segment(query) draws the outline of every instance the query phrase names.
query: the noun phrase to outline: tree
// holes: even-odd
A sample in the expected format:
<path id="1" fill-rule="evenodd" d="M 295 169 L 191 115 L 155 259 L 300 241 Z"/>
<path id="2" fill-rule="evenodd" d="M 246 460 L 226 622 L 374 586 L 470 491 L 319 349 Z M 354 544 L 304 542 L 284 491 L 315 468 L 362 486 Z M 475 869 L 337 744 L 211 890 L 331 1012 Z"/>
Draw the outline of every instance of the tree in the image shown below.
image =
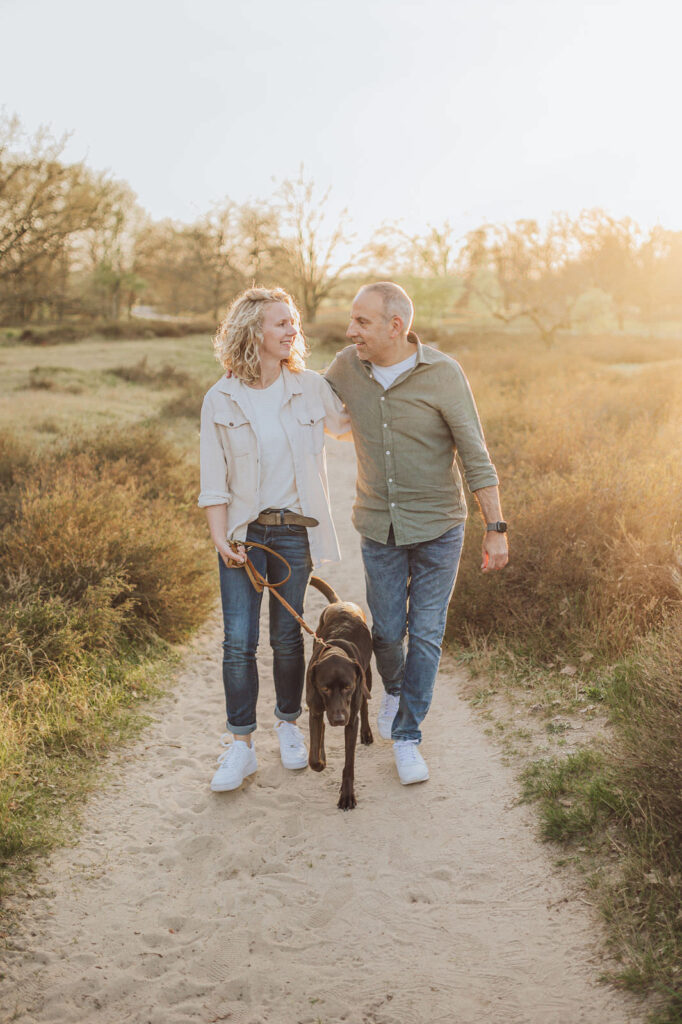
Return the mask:
<path id="1" fill-rule="evenodd" d="M 282 247 L 278 212 L 269 204 L 264 202 L 246 203 L 239 208 L 237 220 L 238 236 L 238 259 L 240 270 L 245 286 L 274 284 L 277 276 L 277 264 Z"/>
<path id="2" fill-rule="evenodd" d="M 440 228 L 430 225 L 425 235 L 415 235 L 407 237 L 407 254 L 408 262 L 407 273 L 403 281 L 408 292 L 412 296 L 420 316 L 440 317 L 456 306 L 462 290 L 462 282 L 457 272 L 458 246 L 453 227 L 448 220 Z"/>
<path id="3" fill-rule="evenodd" d="M 64 294 L 68 264 L 67 242 L 95 224 L 100 214 L 100 198 L 91 186 L 90 176 L 83 164 L 66 165 L 60 159 L 66 139 L 55 139 L 43 128 L 31 139 L 26 137 L 17 118 L 3 117 L 0 121 L 0 300 L 7 315 L 28 321 L 41 304 L 53 305 Z"/>
<path id="4" fill-rule="evenodd" d="M 145 288 L 145 282 L 135 269 L 136 238 L 147 217 L 137 203 L 135 194 L 126 183 L 110 180 L 102 175 L 92 176 L 92 188 L 98 194 L 99 214 L 97 220 L 81 237 L 74 256 L 74 264 L 80 271 L 82 300 L 86 311 L 117 321 L 124 308 L 130 317 L 133 303 Z"/>
<path id="5" fill-rule="evenodd" d="M 302 307 L 305 319 L 313 323 L 322 301 L 332 293 L 342 275 L 350 269 L 355 260 L 348 258 L 339 262 L 339 251 L 350 243 L 347 212 L 343 211 L 331 226 L 328 211 L 329 189 L 318 198 L 313 180 L 305 180 L 302 167 L 298 179 L 284 181 L 278 191 L 278 209 L 281 219 L 283 237 L 275 256 L 289 287 Z"/>
<path id="6" fill-rule="evenodd" d="M 558 330 L 570 328 L 572 310 L 585 286 L 585 275 L 578 258 L 579 248 L 574 226 L 567 217 L 555 214 L 543 230 L 534 220 L 520 220 L 511 225 L 485 225 L 485 242 L 479 233 L 468 253 L 465 246 L 463 259 L 475 260 L 464 267 L 471 280 L 478 279 L 475 293 L 489 313 L 506 324 L 521 318 L 530 320 L 548 345 L 552 345 Z M 487 275 L 483 273 L 482 251 L 486 252 Z"/>
<path id="7" fill-rule="evenodd" d="M 678 317 L 682 308 L 682 232 L 668 231 L 657 225 L 643 241 L 637 253 L 637 265 L 634 277 L 633 292 L 635 301 L 639 307 L 645 320 L 650 323 L 658 316 Z"/>
<path id="8" fill-rule="evenodd" d="M 190 266 L 197 288 L 198 295 L 202 296 L 203 311 L 210 311 L 213 319 L 217 321 L 221 308 L 246 284 L 240 262 L 239 212 L 237 205 L 226 198 L 221 204 L 215 204 L 211 211 L 189 228 L 186 236 L 190 242 Z"/>
<path id="9" fill-rule="evenodd" d="M 633 305 L 633 289 L 637 272 L 637 256 L 641 230 L 630 217 L 617 220 L 598 208 L 583 212 L 577 223 L 576 228 L 581 250 L 581 260 L 591 287 L 599 289 L 611 296 L 619 328 L 623 330 L 625 314 Z"/>

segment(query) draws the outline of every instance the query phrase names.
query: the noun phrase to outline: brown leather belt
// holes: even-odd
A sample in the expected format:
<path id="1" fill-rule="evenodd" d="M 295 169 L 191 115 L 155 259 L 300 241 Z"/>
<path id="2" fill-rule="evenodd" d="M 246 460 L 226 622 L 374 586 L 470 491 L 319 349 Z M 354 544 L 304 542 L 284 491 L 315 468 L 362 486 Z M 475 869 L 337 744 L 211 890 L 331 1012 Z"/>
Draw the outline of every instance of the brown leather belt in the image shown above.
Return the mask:
<path id="1" fill-rule="evenodd" d="M 293 512 L 287 509 L 265 509 L 257 517 L 256 522 L 262 525 L 270 526 L 279 525 L 295 525 L 307 527 L 314 527 L 319 525 L 319 521 L 312 517 L 308 517 L 299 513 Z"/>

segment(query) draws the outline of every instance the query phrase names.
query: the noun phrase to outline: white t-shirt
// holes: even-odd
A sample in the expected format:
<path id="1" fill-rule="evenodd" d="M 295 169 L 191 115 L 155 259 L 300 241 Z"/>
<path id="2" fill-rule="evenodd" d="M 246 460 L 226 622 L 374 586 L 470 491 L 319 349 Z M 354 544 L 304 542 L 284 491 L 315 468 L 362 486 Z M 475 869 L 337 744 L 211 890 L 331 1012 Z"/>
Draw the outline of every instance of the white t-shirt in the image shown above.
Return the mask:
<path id="1" fill-rule="evenodd" d="M 373 363 L 371 365 L 374 378 L 380 383 L 385 390 L 390 387 L 395 380 L 402 374 L 416 365 L 417 354 L 415 353 L 406 359 L 396 364 L 388 366 L 379 366 Z"/>
<path id="2" fill-rule="evenodd" d="M 260 450 L 260 496 L 261 510 L 268 508 L 287 508 L 300 513 L 301 506 L 296 486 L 294 462 L 288 439 L 281 422 L 280 416 L 284 395 L 284 381 L 281 373 L 269 388 L 259 389 L 244 386 L 243 390 L 247 393 L 251 414 L 251 424 L 257 436 Z"/>

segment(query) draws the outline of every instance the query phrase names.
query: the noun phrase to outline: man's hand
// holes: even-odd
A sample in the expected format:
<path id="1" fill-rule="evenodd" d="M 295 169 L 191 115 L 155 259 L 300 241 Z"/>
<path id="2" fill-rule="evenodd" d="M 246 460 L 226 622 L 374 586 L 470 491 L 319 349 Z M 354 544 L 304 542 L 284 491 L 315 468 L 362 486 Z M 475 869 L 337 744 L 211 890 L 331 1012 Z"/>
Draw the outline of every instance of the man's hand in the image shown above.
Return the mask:
<path id="1" fill-rule="evenodd" d="M 496 531 L 486 531 L 483 539 L 481 568 L 484 573 L 504 568 L 508 561 L 508 545 L 506 533 L 500 533 Z M 498 487 L 496 485 L 477 489 L 474 493 L 480 508 L 482 518 L 484 523 L 496 523 L 503 520 Z"/>
<path id="2" fill-rule="evenodd" d="M 504 568 L 508 562 L 508 544 L 506 534 L 493 531 L 487 531 L 484 536 L 482 548 L 482 561 L 481 568 L 483 572 L 488 572 Z"/>

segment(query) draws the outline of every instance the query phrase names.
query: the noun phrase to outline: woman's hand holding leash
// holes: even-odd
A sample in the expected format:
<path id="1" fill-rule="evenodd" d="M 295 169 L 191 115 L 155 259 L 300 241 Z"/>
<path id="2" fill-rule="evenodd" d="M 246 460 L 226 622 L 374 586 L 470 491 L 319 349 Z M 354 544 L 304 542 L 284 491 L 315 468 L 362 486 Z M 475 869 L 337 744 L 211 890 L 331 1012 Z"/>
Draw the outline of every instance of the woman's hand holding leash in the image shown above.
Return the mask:
<path id="1" fill-rule="evenodd" d="M 228 568 L 233 568 L 240 567 L 246 562 L 246 550 L 243 544 L 239 543 L 230 543 L 226 541 L 221 541 L 216 546 L 223 561 Z"/>

